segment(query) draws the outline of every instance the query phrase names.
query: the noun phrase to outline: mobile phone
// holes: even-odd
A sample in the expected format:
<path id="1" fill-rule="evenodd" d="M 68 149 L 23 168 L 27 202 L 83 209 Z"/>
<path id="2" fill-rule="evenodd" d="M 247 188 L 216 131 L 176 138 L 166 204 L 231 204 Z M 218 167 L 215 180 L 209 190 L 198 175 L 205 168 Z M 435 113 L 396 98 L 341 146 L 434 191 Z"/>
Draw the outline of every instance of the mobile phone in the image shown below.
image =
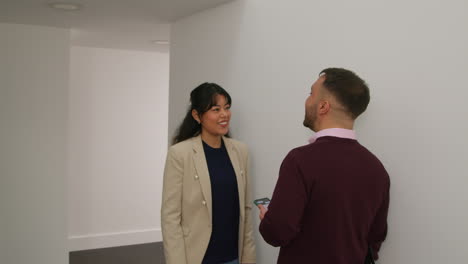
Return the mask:
<path id="1" fill-rule="evenodd" d="M 270 199 L 266 197 L 264 198 L 262 198 L 254 200 L 254 203 L 257 207 L 258 205 L 262 205 L 266 208 L 268 208 L 269 202 L 270 204 Z"/>

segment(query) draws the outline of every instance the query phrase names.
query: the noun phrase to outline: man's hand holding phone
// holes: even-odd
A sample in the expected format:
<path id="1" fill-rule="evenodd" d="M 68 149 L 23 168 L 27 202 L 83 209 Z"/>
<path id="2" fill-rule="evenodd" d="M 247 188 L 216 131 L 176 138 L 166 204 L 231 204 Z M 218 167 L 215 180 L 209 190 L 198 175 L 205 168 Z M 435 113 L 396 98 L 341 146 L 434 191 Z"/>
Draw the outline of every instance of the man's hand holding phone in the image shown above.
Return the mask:
<path id="1" fill-rule="evenodd" d="M 260 198 L 262 199 L 258 199 L 254 200 L 254 204 L 260 209 L 260 213 L 259 216 L 260 220 L 263 220 L 264 216 L 268 209 L 268 206 L 270 202 L 270 199 L 268 198 Z"/>

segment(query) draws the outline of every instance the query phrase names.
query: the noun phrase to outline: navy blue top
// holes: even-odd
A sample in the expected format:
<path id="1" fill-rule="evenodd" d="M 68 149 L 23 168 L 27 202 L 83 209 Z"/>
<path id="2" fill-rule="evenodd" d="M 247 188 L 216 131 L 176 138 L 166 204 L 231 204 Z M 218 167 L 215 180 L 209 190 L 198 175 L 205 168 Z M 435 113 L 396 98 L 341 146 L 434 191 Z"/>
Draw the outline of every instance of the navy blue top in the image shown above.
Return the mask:
<path id="1" fill-rule="evenodd" d="M 236 176 L 225 146 L 223 141 L 221 148 L 213 148 L 203 142 L 204 151 L 207 162 L 211 183 L 212 205 L 212 232 L 208 247 L 203 260 L 202 264 L 217 264 L 231 261 L 238 258 L 238 243 L 239 221 L 239 200 Z"/>

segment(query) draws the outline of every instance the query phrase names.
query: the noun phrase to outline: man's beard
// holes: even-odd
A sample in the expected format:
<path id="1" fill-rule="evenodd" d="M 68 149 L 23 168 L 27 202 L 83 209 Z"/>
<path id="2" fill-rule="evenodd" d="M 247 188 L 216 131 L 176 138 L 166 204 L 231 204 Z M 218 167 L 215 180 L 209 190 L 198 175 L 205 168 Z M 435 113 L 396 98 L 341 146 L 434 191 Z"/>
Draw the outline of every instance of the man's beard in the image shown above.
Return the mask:
<path id="1" fill-rule="evenodd" d="M 306 111 L 303 123 L 304 126 L 314 131 L 314 124 L 316 120 L 316 116 L 315 111 L 313 111 L 309 113 Z"/>

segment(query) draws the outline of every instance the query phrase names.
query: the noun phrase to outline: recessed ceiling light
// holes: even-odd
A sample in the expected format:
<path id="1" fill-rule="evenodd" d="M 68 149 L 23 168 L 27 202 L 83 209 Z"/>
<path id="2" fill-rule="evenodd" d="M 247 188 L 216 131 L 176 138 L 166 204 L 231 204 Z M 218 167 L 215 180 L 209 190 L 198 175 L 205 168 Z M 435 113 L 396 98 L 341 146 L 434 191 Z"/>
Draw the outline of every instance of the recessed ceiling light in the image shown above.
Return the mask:
<path id="1" fill-rule="evenodd" d="M 80 4 L 63 2 L 52 2 L 54 3 L 49 3 L 49 6 L 52 8 L 67 11 L 75 11 L 81 9 L 81 5 Z"/>
<path id="2" fill-rule="evenodd" d="M 164 45 L 168 45 L 170 42 L 167 40 L 152 40 L 151 42 L 154 44 Z"/>

